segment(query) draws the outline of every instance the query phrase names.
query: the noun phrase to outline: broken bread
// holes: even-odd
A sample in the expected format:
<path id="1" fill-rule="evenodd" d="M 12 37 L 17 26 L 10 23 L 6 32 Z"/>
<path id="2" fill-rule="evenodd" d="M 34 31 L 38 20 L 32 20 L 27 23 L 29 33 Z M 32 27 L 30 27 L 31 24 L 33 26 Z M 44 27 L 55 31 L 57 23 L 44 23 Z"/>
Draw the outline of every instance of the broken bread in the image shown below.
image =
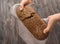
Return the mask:
<path id="1" fill-rule="evenodd" d="M 46 27 L 47 26 L 45 22 L 42 20 L 41 19 L 41 18 L 35 11 L 31 6 L 26 6 L 22 11 L 20 11 L 18 6 L 16 9 L 16 13 L 18 17 L 23 23 L 30 32 L 32 33 L 34 37 L 40 40 L 43 40 L 47 38 L 48 37 L 48 33 L 44 34 L 43 31 Z"/>

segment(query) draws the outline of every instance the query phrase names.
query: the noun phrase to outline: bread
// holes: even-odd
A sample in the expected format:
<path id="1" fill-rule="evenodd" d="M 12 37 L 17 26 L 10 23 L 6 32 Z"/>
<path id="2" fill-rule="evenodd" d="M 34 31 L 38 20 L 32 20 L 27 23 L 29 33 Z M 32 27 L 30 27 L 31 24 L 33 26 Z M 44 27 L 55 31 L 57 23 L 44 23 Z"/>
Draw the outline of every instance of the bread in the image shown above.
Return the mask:
<path id="1" fill-rule="evenodd" d="M 46 34 L 43 33 L 43 31 L 46 27 L 47 26 L 45 22 L 42 20 L 41 19 L 41 18 L 34 10 L 31 6 L 27 6 L 23 9 L 25 10 L 20 11 L 18 6 L 17 10 L 16 8 L 16 13 L 18 17 L 23 23 L 27 28 L 33 35 L 34 37 L 40 40 L 43 40 L 47 38 L 48 37 L 48 33 Z"/>

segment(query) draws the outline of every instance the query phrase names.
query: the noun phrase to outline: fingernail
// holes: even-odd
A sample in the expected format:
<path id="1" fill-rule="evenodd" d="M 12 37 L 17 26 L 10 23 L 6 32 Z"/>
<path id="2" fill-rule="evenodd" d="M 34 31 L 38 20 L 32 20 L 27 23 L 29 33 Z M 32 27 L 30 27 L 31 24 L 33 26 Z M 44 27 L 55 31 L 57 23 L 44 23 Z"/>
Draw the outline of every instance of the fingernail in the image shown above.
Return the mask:
<path id="1" fill-rule="evenodd" d="M 45 33 L 45 31 L 42 32 Z"/>
<path id="2" fill-rule="evenodd" d="M 19 9 L 22 10 L 22 8 Z"/>
<path id="3" fill-rule="evenodd" d="M 46 31 L 43 31 L 44 34 L 46 34 Z"/>

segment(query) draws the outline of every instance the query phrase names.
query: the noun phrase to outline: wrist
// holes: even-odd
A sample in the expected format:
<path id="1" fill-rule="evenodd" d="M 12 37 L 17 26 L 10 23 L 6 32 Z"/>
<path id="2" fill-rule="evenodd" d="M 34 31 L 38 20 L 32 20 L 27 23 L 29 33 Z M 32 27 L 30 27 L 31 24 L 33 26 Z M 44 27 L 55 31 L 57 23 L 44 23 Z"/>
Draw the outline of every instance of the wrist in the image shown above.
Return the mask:
<path id="1" fill-rule="evenodd" d="M 26 5 L 32 2 L 32 0 L 22 0 L 20 4 L 22 5 Z"/>
<path id="2" fill-rule="evenodd" d="M 59 21 L 60 19 L 60 13 L 53 15 L 53 17 L 55 21 Z"/>

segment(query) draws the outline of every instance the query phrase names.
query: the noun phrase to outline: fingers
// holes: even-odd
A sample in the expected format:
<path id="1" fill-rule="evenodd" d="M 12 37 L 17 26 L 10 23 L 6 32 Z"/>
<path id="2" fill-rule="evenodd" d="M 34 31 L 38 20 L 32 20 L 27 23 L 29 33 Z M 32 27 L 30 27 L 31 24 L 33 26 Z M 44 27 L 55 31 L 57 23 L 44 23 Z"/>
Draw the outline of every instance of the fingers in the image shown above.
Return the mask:
<path id="1" fill-rule="evenodd" d="M 24 9 L 24 5 L 22 5 L 24 4 L 20 5 L 19 9 L 22 10 Z"/>
<path id="2" fill-rule="evenodd" d="M 20 3 L 20 8 L 19 6 L 20 10 L 23 10 L 25 6 L 31 3 L 33 1 L 31 0 L 22 0 Z"/>
<path id="3" fill-rule="evenodd" d="M 50 16 L 49 18 L 48 16 L 48 21 L 49 19 L 47 26 L 44 30 L 43 33 L 48 33 L 50 31 L 54 24 L 54 20 L 52 16 Z"/>
<path id="4" fill-rule="evenodd" d="M 45 29 L 44 29 L 43 33 L 45 34 L 49 32 L 49 29 L 47 28 Z"/>

